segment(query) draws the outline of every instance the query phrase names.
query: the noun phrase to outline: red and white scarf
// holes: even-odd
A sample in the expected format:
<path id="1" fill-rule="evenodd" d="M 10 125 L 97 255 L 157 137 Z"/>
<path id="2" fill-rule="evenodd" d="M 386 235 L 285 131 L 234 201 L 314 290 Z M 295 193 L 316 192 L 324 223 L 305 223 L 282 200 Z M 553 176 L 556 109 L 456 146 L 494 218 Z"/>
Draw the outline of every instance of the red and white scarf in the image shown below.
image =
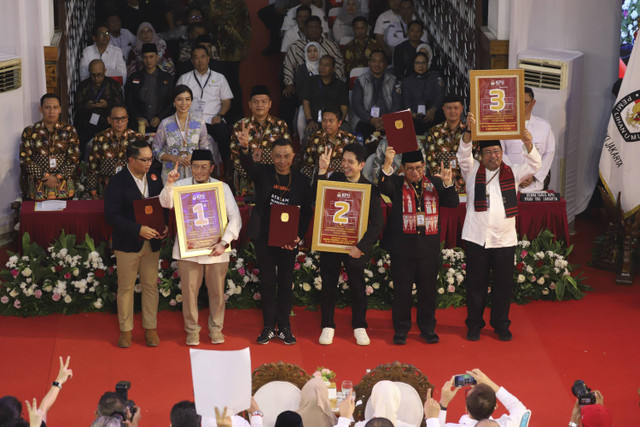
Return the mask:
<path id="1" fill-rule="evenodd" d="M 516 216 L 518 213 L 517 196 L 515 186 L 515 181 L 513 172 L 510 167 L 503 163 L 501 163 L 499 171 L 499 180 L 506 217 L 509 218 Z M 486 183 L 486 169 L 481 163 L 476 175 L 474 190 L 474 207 L 477 212 L 487 211 L 489 204 L 487 200 Z"/>
<path id="2" fill-rule="evenodd" d="M 439 201 L 438 194 L 432 182 L 424 175 L 420 183 L 422 187 L 422 196 L 424 204 L 424 209 L 420 212 L 425 216 L 424 235 L 434 235 L 438 233 L 438 223 Z M 416 203 L 417 195 L 414 186 L 405 180 L 403 184 L 403 193 L 402 197 L 403 201 L 403 232 L 409 234 L 417 234 L 417 223 L 418 213 Z"/>

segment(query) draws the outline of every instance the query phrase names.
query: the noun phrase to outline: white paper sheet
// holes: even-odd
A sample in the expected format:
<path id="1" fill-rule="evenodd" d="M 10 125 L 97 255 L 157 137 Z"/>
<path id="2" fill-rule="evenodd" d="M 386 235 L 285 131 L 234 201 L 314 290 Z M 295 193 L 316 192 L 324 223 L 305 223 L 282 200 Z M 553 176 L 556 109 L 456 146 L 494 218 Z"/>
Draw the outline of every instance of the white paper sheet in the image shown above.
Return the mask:
<path id="1" fill-rule="evenodd" d="M 190 349 L 191 368 L 195 400 L 196 412 L 202 416 L 215 417 L 214 407 L 218 407 L 221 411 L 226 405 L 228 413 L 235 414 L 249 408 L 251 403 L 251 364 L 249 347 L 238 351 L 223 351 Z"/>
<path id="2" fill-rule="evenodd" d="M 37 211 L 61 211 L 65 209 L 67 205 L 67 200 L 46 200 L 48 201 L 36 202 L 34 210 Z"/>

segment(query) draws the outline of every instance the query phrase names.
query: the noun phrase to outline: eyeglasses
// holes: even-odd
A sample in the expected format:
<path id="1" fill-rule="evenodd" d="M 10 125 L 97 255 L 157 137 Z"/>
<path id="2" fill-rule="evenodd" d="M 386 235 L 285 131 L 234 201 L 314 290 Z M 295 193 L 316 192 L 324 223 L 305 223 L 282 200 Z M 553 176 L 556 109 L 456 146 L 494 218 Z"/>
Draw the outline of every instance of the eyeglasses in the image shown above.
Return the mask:
<path id="1" fill-rule="evenodd" d="M 195 20 L 201 20 L 202 18 L 202 16 L 201 16 L 193 15 L 195 16 L 190 16 L 190 19 Z"/>
<path id="2" fill-rule="evenodd" d="M 416 172 L 421 172 L 425 169 L 424 168 L 423 166 L 417 166 L 415 167 L 409 167 L 405 168 L 405 171 L 410 173 L 415 171 Z"/>
<path id="3" fill-rule="evenodd" d="M 123 122 L 128 121 L 129 116 L 123 116 L 121 117 L 110 117 L 111 120 L 115 122 Z"/>
<path id="4" fill-rule="evenodd" d="M 152 157 L 150 158 L 135 158 L 135 159 L 140 161 L 144 163 L 151 163 L 153 162 L 153 158 Z"/>
<path id="5" fill-rule="evenodd" d="M 110 35 L 110 32 L 106 31 L 107 32 L 98 32 L 97 35 L 99 37 L 106 37 Z"/>

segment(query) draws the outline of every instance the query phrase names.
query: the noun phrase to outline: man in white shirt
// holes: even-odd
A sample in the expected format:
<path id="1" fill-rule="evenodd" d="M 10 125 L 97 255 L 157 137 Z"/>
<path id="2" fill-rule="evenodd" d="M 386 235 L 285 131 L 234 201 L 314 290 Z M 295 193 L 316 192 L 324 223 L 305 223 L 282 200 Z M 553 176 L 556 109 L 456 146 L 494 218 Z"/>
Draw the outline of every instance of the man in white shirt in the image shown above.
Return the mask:
<path id="1" fill-rule="evenodd" d="M 191 59 L 195 69 L 182 75 L 177 81 L 176 86 L 182 84 L 186 85 L 193 91 L 193 98 L 190 110 L 191 113 L 203 118 L 207 125 L 207 131 L 217 143 L 222 157 L 225 162 L 229 159 L 230 132 L 223 117 L 229 110 L 231 106 L 231 100 L 234 96 L 224 75 L 209 69 L 210 54 L 204 45 L 196 45 L 191 52 Z"/>
<path id="2" fill-rule="evenodd" d="M 539 117 L 532 115 L 532 110 L 536 102 L 534 98 L 534 94 L 531 88 L 525 86 L 525 127 L 532 135 L 534 145 L 541 156 L 542 160 L 542 164 L 539 170 L 532 176 L 524 180 L 517 189 L 522 193 L 536 192 L 544 190 L 544 182 L 548 174 L 554 158 L 555 150 L 555 138 L 549 122 Z M 510 166 L 525 163 L 522 148 L 521 140 L 502 140 L 501 144 L 503 151 L 503 162 Z"/>
<path id="3" fill-rule="evenodd" d="M 296 18 L 295 18 L 297 25 L 290 28 L 284 33 L 283 39 L 281 45 L 281 52 L 286 53 L 291 45 L 297 40 L 305 38 L 305 25 L 307 20 L 311 15 L 311 9 L 307 6 L 302 5 L 297 7 L 296 14 Z"/>
<path id="4" fill-rule="evenodd" d="M 137 40 L 135 35 L 125 28 L 122 28 L 121 20 L 118 14 L 112 14 L 107 19 L 107 25 L 109 30 L 110 40 L 110 44 L 121 49 L 125 62 L 127 61 L 130 52 Z"/>
<path id="5" fill-rule="evenodd" d="M 190 346 L 199 345 L 199 333 L 201 328 L 198 323 L 198 293 L 204 276 L 209 298 L 209 306 L 210 314 L 208 322 L 209 330 L 209 336 L 213 344 L 222 344 L 225 339 L 222 333 L 225 307 L 224 290 L 229 261 L 229 252 L 225 252 L 232 241 L 238 238 L 242 223 L 240 213 L 232 192 L 227 183 L 222 183 L 223 185 L 227 222 L 226 228 L 222 231 L 220 240 L 212 246 L 211 254 L 185 258 L 181 257 L 180 247 L 178 237 L 174 243 L 172 257 L 177 261 L 183 300 L 182 306 L 186 334 L 187 332 L 186 344 Z M 220 182 L 210 176 L 214 168 L 213 156 L 210 150 L 194 150 L 191 156 L 191 165 L 192 177 L 180 179 L 176 163 L 176 168 L 168 174 L 166 185 L 159 195 L 161 205 L 165 208 L 173 208 L 173 188 L 187 185 Z"/>
<path id="6" fill-rule="evenodd" d="M 400 20 L 400 0 L 388 0 L 389 7 L 390 9 L 379 15 L 376 21 L 374 29 L 374 35 L 376 39 L 383 48 L 386 55 L 390 60 L 392 52 L 388 45 L 384 42 L 384 36 L 388 27 L 393 23 Z"/>
<path id="7" fill-rule="evenodd" d="M 300 5 L 299 5 L 288 10 L 283 22 L 281 29 L 281 33 L 284 35 L 287 30 L 297 25 L 297 18 L 296 20 L 297 9 L 302 6 L 308 6 L 311 11 L 311 15 L 318 16 L 321 20 L 323 33 L 326 37 L 329 33 L 329 28 L 327 19 L 325 13 L 323 9 L 314 5 L 311 0 L 300 0 Z"/>
<path id="8" fill-rule="evenodd" d="M 466 183 L 467 201 L 467 210 L 462 232 L 467 260 L 466 292 L 467 315 L 466 324 L 468 328 L 467 339 L 476 342 L 480 337 L 480 331 L 485 325 L 483 317 L 489 283 L 489 270 L 493 275 L 493 282 L 491 287 L 492 303 L 490 323 L 501 341 L 509 341 L 513 338 L 510 329 L 509 311 L 513 287 L 514 254 L 517 241 L 515 217 L 518 213 L 516 188 L 524 180 L 538 171 L 541 163 L 540 156 L 533 144 L 530 133 L 525 130 L 523 141 L 526 151 L 524 155 L 525 163 L 511 167 L 502 162 L 502 149 L 498 140 L 480 141 L 480 162 L 473 158 L 470 130 L 465 128 L 457 154 L 458 163 Z M 469 126 L 475 125 L 475 117 L 470 113 L 468 119 Z"/>
<path id="9" fill-rule="evenodd" d="M 429 396 L 425 405 L 426 427 L 450 427 L 461 426 L 468 427 L 492 424 L 480 424 L 480 420 L 491 420 L 503 427 L 520 427 L 520 422 L 527 409 L 519 400 L 504 388 L 498 385 L 479 369 L 474 369 L 466 373 L 474 379 L 477 384 L 471 388 L 466 397 L 466 408 L 467 414 L 462 415 L 457 423 L 446 423 L 447 407 L 461 387 L 454 387 L 454 380 L 455 376 L 445 383 L 442 389 L 439 403 Z M 496 406 L 496 400 L 500 402 L 508 412 L 497 419 L 491 418 Z"/>
<path id="10" fill-rule="evenodd" d="M 116 77 L 121 76 L 123 85 L 126 81 L 127 69 L 126 64 L 123 58 L 123 54 L 120 48 L 110 44 L 110 34 L 108 28 L 105 24 L 98 24 L 94 29 L 93 36 L 94 44 L 84 48 L 80 62 L 80 80 L 86 80 L 89 76 L 89 63 L 95 59 L 101 59 L 105 65 L 106 69 L 106 76 L 111 77 Z"/>
<path id="11" fill-rule="evenodd" d="M 409 27 L 412 22 L 417 19 L 414 13 L 414 9 L 413 0 L 401 0 L 399 11 L 399 18 L 393 22 L 391 22 L 385 31 L 384 36 L 384 41 L 388 47 L 392 50 L 399 44 L 408 39 Z M 425 43 L 427 42 L 426 32 L 423 30 L 420 40 Z"/>

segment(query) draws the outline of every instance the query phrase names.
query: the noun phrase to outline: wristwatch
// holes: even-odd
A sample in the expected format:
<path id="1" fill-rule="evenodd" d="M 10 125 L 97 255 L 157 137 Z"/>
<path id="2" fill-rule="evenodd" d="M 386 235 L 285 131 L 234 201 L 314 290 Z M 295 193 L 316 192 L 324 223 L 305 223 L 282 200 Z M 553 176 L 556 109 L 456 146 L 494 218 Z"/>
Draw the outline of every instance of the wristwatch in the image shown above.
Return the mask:
<path id="1" fill-rule="evenodd" d="M 220 245 L 221 243 L 226 250 L 229 246 L 229 243 L 223 240 L 221 240 L 220 243 Z"/>
<path id="2" fill-rule="evenodd" d="M 254 416 L 258 416 L 262 417 L 263 416 L 263 412 L 260 410 L 258 410 L 254 412 L 250 415 Z"/>
<path id="3" fill-rule="evenodd" d="M 62 389 L 62 384 L 58 383 L 60 382 L 55 381 L 53 383 L 52 381 L 52 386 L 59 387 L 57 388 Z"/>
<path id="4" fill-rule="evenodd" d="M 569 427 L 578 427 L 578 424 L 574 422 L 570 421 L 568 424 Z"/>

